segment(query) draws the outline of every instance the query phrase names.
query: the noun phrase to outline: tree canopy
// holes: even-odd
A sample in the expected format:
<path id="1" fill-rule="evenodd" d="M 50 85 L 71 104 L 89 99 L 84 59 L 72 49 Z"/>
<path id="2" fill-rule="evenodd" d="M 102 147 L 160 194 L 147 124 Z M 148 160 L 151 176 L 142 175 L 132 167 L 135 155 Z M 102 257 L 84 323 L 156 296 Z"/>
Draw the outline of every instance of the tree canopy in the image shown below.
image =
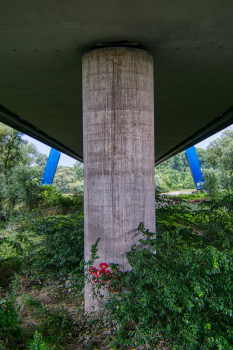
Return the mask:
<path id="1" fill-rule="evenodd" d="M 42 178 L 48 157 L 38 151 L 34 145 L 26 141 L 22 138 L 23 134 L 1 123 L 0 124 L 0 203 L 2 215 L 6 217 L 19 205 L 25 202 L 30 210 L 35 207 L 35 199 L 40 191 L 40 187 Z M 232 190 L 233 186 L 233 129 L 229 128 L 223 132 L 221 137 L 211 142 L 207 149 L 196 148 L 201 167 L 204 175 L 207 189 L 217 198 L 223 190 Z M 155 167 L 155 187 L 162 192 L 167 192 L 172 190 L 189 189 L 195 189 L 195 185 L 193 181 L 187 160 L 183 151 L 181 153 Z M 53 183 L 57 190 L 64 194 L 79 194 L 84 192 L 84 181 L 83 164 L 78 161 L 71 167 L 58 166 Z"/>

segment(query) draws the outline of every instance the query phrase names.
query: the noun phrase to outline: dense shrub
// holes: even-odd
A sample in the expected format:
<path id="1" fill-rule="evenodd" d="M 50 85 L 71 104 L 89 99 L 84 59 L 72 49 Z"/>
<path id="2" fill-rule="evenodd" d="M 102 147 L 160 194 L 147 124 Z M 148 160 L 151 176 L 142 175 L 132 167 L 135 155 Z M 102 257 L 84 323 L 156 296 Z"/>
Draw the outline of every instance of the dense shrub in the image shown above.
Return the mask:
<path id="1" fill-rule="evenodd" d="M 2 348 L 2 344 L 6 344 L 12 346 L 9 348 L 15 349 L 17 348 L 16 344 L 20 342 L 20 339 L 22 334 L 22 330 L 19 319 L 16 307 L 16 299 L 18 287 L 18 278 L 16 277 L 12 282 L 12 290 L 11 294 L 8 294 L 3 298 L 0 297 L 0 349 Z"/>
<path id="2" fill-rule="evenodd" d="M 5 299 L 0 299 L 0 340 L 2 339 L 10 341 L 12 338 L 20 336 L 22 332 L 22 331 L 19 325 L 18 315 L 15 308 L 14 303 L 13 301 L 7 298 Z"/>
<path id="3" fill-rule="evenodd" d="M 209 194 L 209 196 L 213 199 L 217 200 L 221 198 L 222 193 L 221 192 L 221 184 L 216 170 L 212 169 L 205 169 L 203 172 L 205 183 L 204 187 L 208 190 Z"/>
<path id="4" fill-rule="evenodd" d="M 31 343 L 28 348 L 28 350 L 49 350 L 49 349 L 43 340 L 41 335 L 37 330 L 34 335 L 33 341 Z"/>
<path id="5" fill-rule="evenodd" d="M 132 268 L 133 269 L 122 276 L 122 287 L 127 289 L 128 293 L 120 292 L 118 296 L 113 296 L 109 301 L 106 306 L 115 319 L 120 322 L 121 328 L 117 335 L 116 343 L 135 346 L 148 344 L 152 347 L 160 341 L 169 339 L 173 344 L 173 349 L 232 349 L 233 343 L 232 295 L 233 281 L 233 256 L 232 251 L 222 252 L 212 246 L 204 248 L 190 248 L 187 243 L 185 230 L 178 230 L 172 234 L 167 232 L 157 236 L 156 240 L 150 237 L 144 240 L 142 244 L 151 245 L 156 251 L 156 255 L 146 250 L 138 252 L 133 247 L 127 256 Z M 130 322 L 132 330 L 126 328 Z"/>
<path id="6" fill-rule="evenodd" d="M 121 274 L 121 291 L 117 294 L 112 295 L 107 303 L 106 307 L 113 319 L 119 322 L 120 328 L 116 335 L 115 344 L 139 346 L 143 345 L 148 349 L 154 349 L 159 342 L 169 340 L 173 349 L 233 349 L 233 301 L 232 297 L 233 281 L 232 217 L 232 202 L 233 198 L 232 194 L 228 194 L 222 202 L 205 204 L 192 213 L 188 205 L 178 204 L 172 206 L 168 204 L 161 207 L 157 212 L 158 219 L 157 224 L 158 228 L 156 238 L 154 234 L 144 230 L 144 225 L 140 225 L 139 229 L 144 235 L 144 239 L 140 241 L 143 245 L 152 247 L 150 252 L 146 249 L 137 252 L 134 245 L 127 255 L 132 270 Z M 197 217 L 197 213 L 208 221 L 204 224 L 201 219 L 199 224 L 203 226 L 203 231 L 199 233 L 192 223 Z M 183 214 L 184 221 L 179 223 L 179 219 Z M 214 223 L 218 224 L 217 229 L 213 229 Z M 164 219 L 167 211 L 167 220 Z"/>
<path id="7" fill-rule="evenodd" d="M 217 201 L 213 200 L 209 200 L 205 201 L 200 204 L 190 204 L 182 200 L 178 197 L 168 198 L 158 195 L 158 201 L 162 204 L 157 211 L 157 215 L 156 219 L 157 223 L 157 233 L 161 233 L 167 230 L 167 231 L 171 232 L 178 227 L 180 227 L 187 230 L 187 237 L 192 232 L 190 243 L 193 246 L 196 236 L 200 235 L 202 240 L 199 240 L 200 247 L 204 247 L 210 245 L 215 247 L 221 250 L 226 248 L 231 249 L 233 246 L 233 229 L 232 225 L 233 219 L 233 192 L 226 192 L 222 199 Z"/>
<path id="8" fill-rule="evenodd" d="M 57 190 L 55 186 L 51 185 L 44 185 L 41 189 L 39 196 L 39 206 L 35 213 L 39 213 L 43 217 L 48 216 L 52 214 L 60 214 L 65 215 L 69 213 L 74 213 L 74 212 L 82 210 L 83 206 L 83 196 L 78 194 L 71 196 L 70 195 L 64 196 L 61 191 Z"/>
<path id="9" fill-rule="evenodd" d="M 41 238 L 34 246 L 32 251 L 28 254 L 26 261 L 31 267 L 32 270 L 40 274 L 55 275 L 80 274 L 83 276 L 84 263 L 83 265 L 84 257 L 84 243 L 83 220 L 83 212 L 77 212 L 77 213 L 64 216 L 59 216 L 49 217 L 43 220 L 34 222 L 31 228 L 35 235 Z"/>
<path id="10" fill-rule="evenodd" d="M 186 201 L 196 200 L 198 199 L 207 198 L 209 197 L 207 192 L 205 192 L 202 190 L 196 193 L 195 192 L 188 194 L 180 194 L 179 193 L 178 198 L 181 198 L 185 200 Z"/>

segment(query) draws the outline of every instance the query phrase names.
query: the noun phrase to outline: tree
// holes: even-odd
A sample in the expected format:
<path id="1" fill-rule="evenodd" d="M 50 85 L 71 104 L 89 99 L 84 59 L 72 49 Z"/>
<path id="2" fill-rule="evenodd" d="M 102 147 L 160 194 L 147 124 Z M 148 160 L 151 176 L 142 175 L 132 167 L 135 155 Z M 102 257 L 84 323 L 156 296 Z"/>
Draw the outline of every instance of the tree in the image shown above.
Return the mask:
<path id="1" fill-rule="evenodd" d="M 171 158 L 159 165 L 155 169 L 155 176 L 161 178 L 163 183 L 159 185 L 156 181 L 157 188 L 163 192 L 167 192 L 173 190 L 187 189 L 191 189 L 195 187 L 190 171 L 186 157 L 183 151 L 181 153 Z"/>
<path id="2" fill-rule="evenodd" d="M 212 169 L 205 169 L 203 173 L 204 175 L 205 183 L 204 187 L 208 190 L 209 194 L 212 199 L 217 200 L 221 198 L 221 186 L 220 182 L 219 177 L 217 174 L 217 172 Z"/>
<path id="3" fill-rule="evenodd" d="M 232 127 L 224 131 L 221 137 L 211 142 L 207 149 L 207 161 L 214 171 L 215 171 L 219 178 L 222 188 L 228 190 L 232 190 L 233 188 L 233 131 Z"/>
<path id="4" fill-rule="evenodd" d="M 21 210 L 31 211 L 37 204 L 40 187 L 44 166 L 38 165 L 38 156 L 40 161 L 41 157 L 38 152 L 38 151 L 34 145 L 22 139 L 23 134 L 1 123 L 0 124 L 0 211 L 3 219 L 8 219 L 12 214 L 17 215 L 17 206 Z"/>
<path id="5" fill-rule="evenodd" d="M 81 162 L 77 161 L 76 162 L 73 166 L 73 169 L 76 175 L 77 180 L 81 181 L 84 180 L 84 176 L 83 165 Z"/>
<path id="6" fill-rule="evenodd" d="M 23 159 L 23 155 L 22 151 L 20 147 L 21 146 L 26 144 L 26 141 L 22 140 L 22 133 L 19 132 L 1 123 L 0 124 L 0 149 L 1 169 L 6 177 L 10 175 L 10 170 L 15 166 L 20 163 Z"/>
<path id="7" fill-rule="evenodd" d="M 35 160 L 35 164 L 41 166 L 45 168 L 47 163 L 48 158 L 49 157 L 44 154 L 40 153 L 39 153 L 36 159 Z"/>
<path id="8" fill-rule="evenodd" d="M 196 147 L 196 150 L 198 157 L 200 163 L 201 169 L 208 169 L 209 167 L 209 163 L 207 161 L 207 151 L 205 149 Z"/>
<path id="9" fill-rule="evenodd" d="M 76 175 L 72 168 L 60 166 L 61 167 L 58 167 L 56 172 L 53 184 L 55 185 L 58 190 L 59 190 L 64 194 L 72 193 L 72 186 L 76 181 Z"/>

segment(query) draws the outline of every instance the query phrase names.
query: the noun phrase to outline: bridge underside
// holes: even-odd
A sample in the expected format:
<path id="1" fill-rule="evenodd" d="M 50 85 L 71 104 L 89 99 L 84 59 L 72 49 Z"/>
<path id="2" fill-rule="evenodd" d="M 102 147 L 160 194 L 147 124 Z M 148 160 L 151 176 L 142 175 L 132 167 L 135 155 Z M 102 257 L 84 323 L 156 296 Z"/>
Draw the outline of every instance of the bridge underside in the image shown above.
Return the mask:
<path id="1" fill-rule="evenodd" d="M 117 46 L 128 42 L 127 46 L 144 48 L 152 54 L 154 62 L 155 145 L 155 159 L 157 163 L 233 123 L 233 58 L 233 1 L 211 0 L 189 2 L 180 0 L 174 2 L 147 0 L 113 0 L 58 1 L 43 0 L 39 1 L 9 0 L 0 4 L 0 120 L 46 143 L 79 160 L 83 160 L 82 119 L 82 55 L 89 50 L 110 42 Z"/>

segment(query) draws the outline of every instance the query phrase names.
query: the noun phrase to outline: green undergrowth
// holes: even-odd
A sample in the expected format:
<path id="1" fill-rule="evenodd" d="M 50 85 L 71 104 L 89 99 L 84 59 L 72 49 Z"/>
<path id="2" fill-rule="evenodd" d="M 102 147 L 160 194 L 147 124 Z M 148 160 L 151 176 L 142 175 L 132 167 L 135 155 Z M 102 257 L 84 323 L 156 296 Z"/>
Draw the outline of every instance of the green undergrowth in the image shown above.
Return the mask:
<path id="1" fill-rule="evenodd" d="M 21 221 L 5 223 L 1 229 L 0 254 L 0 349 L 27 349 L 51 350 L 72 349 L 71 345 L 79 349 L 138 349 L 206 349 L 233 349 L 232 299 L 233 277 L 233 228 L 233 194 L 229 192 L 218 201 L 208 200 L 197 203 L 188 203 L 191 198 L 168 197 L 157 195 L 157 230 L 156 237 L 141 224 L 139 228 L 144 237 L 141 244 L 152 248 L 138 251 L 135 246 L 126 254 L 132 269 L 125 273 L 118 272 L 116 281 L 120 288 L 119 293 L 112 293 L 106 305 L 106 312 L 91 319 L 85 316 L 83 308 L 84 265 L 83 252 L 83 211 L 65 215 L 35 216 Z M 93 248 L 94 255 L 99 253 Z"/>
<path id="2" fill-rule="evenodd" d="M 78 349 L 83 350 L 90 349 L 94 350 L 107 349 L 114 349 L 108 346 L 109 340 L 117 331 L 117 323 L 102 315 L 91 317 L 84 314 L 82 298 L 69 292 L 64 283 L 62 288 L 67 290 L 62 293 L 55 281 L 50 280 L 50 284 L 44 284 L 41 289 L 33 286 L 33 280 L 28 279 L 16 278 L 17 282 L 17 287 L 14 292 L 1 297 L 0 310 L 0 350 L 10 350 L 20 349 L 31 350 L 53 350 Z M 27 282 L 27 292 L 22 292 L 22 288 L 25 282 Z"/>
<path id="3" fill-rule="evenodd" d="M 83 219 L 83 212 L 77 212 L 73 214 L 52 216 L 44 219 L 38 219 L 28 223 L 24 222 L 13 230 L 6 230 L 5 237 L 1 238 L 0 243 L 1 250 L 0 252 L 1 256 L 0 266 L 14 267 L 18 265 L 21 271 L 26 275 L 35 276 L 36 278 L 45 277 L 58 277 L 66 275 L 75 275 L 79 276 L 80 282 L 83 286 L 83 278 L 84 260 L 83 256 L 84 246 Z"/>
<path id="4" fill-rule="evenodd" d="M 183 199 L 187 201 L 200 199 L 204 198 L 208 198 L 209 197 L 208 193 L 201 190 L 200 192 L 188 194 L 181 194 L 176 197 Z"/>
<path id="5" fill-rule="evenodd" d="M 18 349 L 19 343 L 24 350 L 31 344 L 29 349 L 46 349 L 49 345 L 53 349 L 59 349 L 78 330 L 72 330 L 74 320 L 68 314 L 65 307 L 62 307 L 62 303 L 66 304 L 69 298 L 82 299 L 81 293 L 84 285 L 84 257 L 83 212 L 77 212 L 73 214 L 44 217 L 38 216 L 27 221 L 23 220 L 21 224 L 10 222 L 3 232 L 0 241 L 0 345 L 0 349 Z M 13 276 L 18 274 L 27 279 L 29 284 L 29 292 L 33 291 L 34 285 L 43 292 L 43 284 L 52 283 L 59 296 L 59 306 L 57 310 L 49 310 L 34 298 L 25 298 L 23 305 L 28 310 L 34 310 L 31 317 L 39 320 L 37 327 L 33 329 L 21 326 L 23 317 L 20 317 L 18 301 L 10 295 L 5 295 L 4 290 L 8 290 Z M 32 343 L 33 334 L 36 330 L 39 332 Z"/>
<path id="6" fill-rule="evenodd" d="M 50 275 L 62 276 L 70 274 L 83 276 L 84 263 L 83 250 L 84 252 L 83 212 L 78 212 L 64 216 L 55 216 L 49 217 L 42 221 L 35 221 L 31 227 L 33 233 L 39 240 L 34 246 L 34 250 L 29 252 L 25 261 L 25 268 L 30 267 L 32 273 L 36 271 L 39 275 L 44 276 L 45 273 L 47 277 Z"/>
<path id="7" fill-rule="evenodd" d="M 22 336 L 22 326 L 21 328 L 18 312 L 16 305 L 17 292 L 18 288 L 18 277 L 12 282 L 12 289 L 10 294 L 7 292 L 4 298 L 0 297 L 0 350 L 6 349 L 5 345 L 12 344 L 12 350 L 17 348 L 17 344 L 20 344 L 20 340 Z"/>
<path id="8" fill-rule="evenodd" d="M 233 300 L 232 296 L 233 282 L 233 232 L 232 228 L 233 216 L 233 193 L 229 193 L 220 201 L 216 202 L 210 201 L 193 208 L 185 203 L 178 201 L 171 206 L 169 202 L 157 209 L 157 234 L 150 233 L 142 224 L 138 227 L 144 237 L 140 242 L 146 247 L 150 246 L 150 250 L 146 249 L 138 251 L 135 246 L 126 254 L 132 270 L 121 274 L 121 289 L 119 293 L 112 295 L 105 306 L 112 318 L 118 322 L 121 326 L 113 342 L 115 344 L 142 346 L 146 349 L 155 349 L 160 342 L 169 340 L 172 349 L 233 349 Z"/>
<path id="9" fill-rule="evenodd" d="M 34 335 L 34 336 L 33 340 L 29 346 L 28 350 L 49 350 L 49 348 L 43 340 L 42 336 L 37 330 Z"/>

